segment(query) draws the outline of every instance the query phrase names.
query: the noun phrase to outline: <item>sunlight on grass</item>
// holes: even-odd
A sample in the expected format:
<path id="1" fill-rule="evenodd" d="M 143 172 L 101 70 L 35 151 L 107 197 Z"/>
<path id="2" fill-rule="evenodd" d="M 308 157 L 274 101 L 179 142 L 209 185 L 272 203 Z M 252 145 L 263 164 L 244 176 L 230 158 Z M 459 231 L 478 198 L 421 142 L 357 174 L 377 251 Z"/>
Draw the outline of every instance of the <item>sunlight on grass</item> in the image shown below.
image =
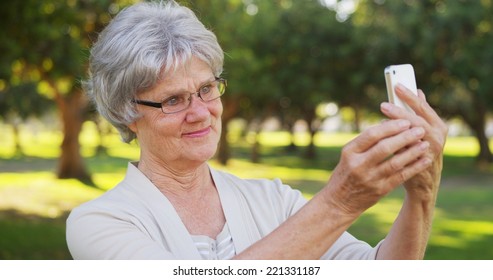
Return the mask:
<path id="1" fill-rule="evenodd" d="M 448 155 L 459 156 L 476 156 L 479 151 L 479 147 L 478 143 L 476 139 L 472 137 L 451 137 L 453 138 L 448 138 L 444 149 L 444 153 Z M 493 140 L 490 144 L 493 148 Z"/>
<path id="2" fill-rule="evenodd" d="M 70 179 L 68 180 L 58 180 L 52 172 L 31 172 L 22 174 L 10 173 L 4 173 L 0 174 L 0 210 L 7 210 L 14 209 L 22 213 L 39 215 L 44 217 L 55 218 L 70 210 L 75 206 L 83 202 L 94 198 L 102 194 L 102 190 L 91 189 L 77 180 Z"/>
<path id="3" fill-rule="evenodd" d="M 91 157 L 95 156 L 95 151 L 100 142 L 107 150 L 108 155 L 114 157 L 125 158 L 129 160 L 137 160 L 140 154 L 138 149 L 138 145 L 134 142 L 129 144 L 122 142 L 120 137 L 116 129 L 111 129 L 109 133 L 105 133 L 101 140 L 96 131 L 96 127 L 94 123 L 88 121 L 84 123 L 82 132 L 79 138 L 81 143 L 82 149 L 82 153 L 84 157 Z"/>
<path id="4" fill-rule="evenodd" d="M 402 205 L 402 199 L 396 198 L 385 198 L 377 204 L 366 211 L 365 214 L 372 215 L 374 216 L 375 220 L 383 224 L 390 226 L 394 221 Z"/>
<path id="5" fill-rule="evenodd" d="M 60 154 L 60 144 L 62 140 L 62 135 L 60 132 L 50 131 L 44 131 L 32 132 L 21 130 L 20 140 L 23 152 L 26 155 L 35 157 L 52 158 L 58 158 Z M 0 130 L 0 139 L 3 138 L 0 142 L 0 158 L 9 158 L 14 156 L 15 148 L 13 137 L 7 135 L 11 133 L 5 133 L 6 130 Z"/>
<path id="6" fill-rule="evenodd" d="M 471 136 L 466 137 L 448 137 L 444 150 L 444 154 L 456 156 L 476 156 L 479 151 L 479 146 L 477 140 Z M 342 147 L 356 137 L 358 134 L 350 133 L 321 133 L 316 133 L 314 141 L 316 146 L 323 147 Z M 282 132 L 264 132 L 259 137 L 259 141 L 262 145 L 275 147 L 282 146 L 290 145 L 290 134 L 284 131 Z M 307 146 L 309 143 L 309 133 L 299 133 L 294 136 L 294 141 L 297 146 Z M 253 138 L 250 137 L 248 143 L 253 144 Z M 493 150 L 493 139 L 490 140 L 490 145 Z"/>
<path id="7" fill-rule="evenodd" d="M 433 227 L 433 233 L 430 239 L 430 245 L 437 245 L 450 247 L 467 249 L 469 242 L 479 241 L 486 236 L 493 236 L 493 221 L 468 221 L 444 218 L 436 218 Z"/>
<path id="8" fill-rule="evenodd" d="M 493 221 L 468 221 L 458 220 L 445 219 L 437 221 L 437 227 L 445 230 L 459 232 L 463 234 L 464 236 L 469 235 L 484 235 L 486 234 L 493 235 Z"/>
<path id="9" fill-rule="evenodd" d="M 121 173 L 99 173 L 93 174 L 93 180 L 96 185 L 99 188 L 103 190 L 108 190 L 112 188 L 117 184 L 124 178 L 125 174 L 124 172 L 119 172 Z"/>
<path id="10" fill-rule="evenodd" d="M 137 161 L 140 155 L 140 151 L 136 145 L 135 143 L 128 144 L 124 143 L 121 144 L 123 145 L 116 147 L 112 147 L 108 149 L 108 155 L 114 157 L 124 158 L 129 160 L 130 161 Z"/>
<path id="11" fill-rule="evenodd" d="M 316 146 L 323 147 L 339 147 L 344 145 L 354 138 L 358 134 L 346 133 L 324 133 L 320 132 L 315 135 L 314 141 Z M 274 147 L 285 146 L 290 145 L 290 134 L 285 131 L 280 131 L 278 132 L 265 132 L 261 133 L 259 137 L 259 141 L 262 145 Z M 296 133 L 294 139 L 294 143 L 298 146 L 307 146 L 309 143 L 309 133 Z M 250 134 L 248 139 L 247 139 L 250 144 L 253 144 L 254 140 Z"/>

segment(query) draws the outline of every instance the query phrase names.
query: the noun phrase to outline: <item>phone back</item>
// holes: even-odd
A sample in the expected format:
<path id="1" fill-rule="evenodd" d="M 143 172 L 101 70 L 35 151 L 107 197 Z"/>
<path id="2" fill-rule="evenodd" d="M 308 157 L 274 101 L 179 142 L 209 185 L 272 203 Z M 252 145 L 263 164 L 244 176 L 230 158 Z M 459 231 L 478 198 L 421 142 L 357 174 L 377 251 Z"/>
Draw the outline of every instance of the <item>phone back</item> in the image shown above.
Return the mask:
<path id="1" fill-rule="evenodd" d="M 408 106 L 397 97 L 394 90 L 396 85 L 399 83 L 403 85 L 412 91 L 417 96 L 417 87 L 414 72 L 413 66 L 410 64 L 402 64 L 400 65 L 391 65 L 386 67 L 384 71 L 385 75 L 388 97 L 390 102 L 407 109 L 412 111 Z"/>

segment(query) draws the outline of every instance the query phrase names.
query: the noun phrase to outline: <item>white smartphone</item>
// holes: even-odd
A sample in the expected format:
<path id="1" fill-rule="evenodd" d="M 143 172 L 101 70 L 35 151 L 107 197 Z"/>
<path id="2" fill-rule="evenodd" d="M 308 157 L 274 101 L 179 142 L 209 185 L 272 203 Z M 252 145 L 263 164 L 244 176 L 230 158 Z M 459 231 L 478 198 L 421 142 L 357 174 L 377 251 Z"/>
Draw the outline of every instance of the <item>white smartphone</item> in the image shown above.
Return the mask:
<path id="1" fill-rule="evenodd" d="M 413 110 L 395 94 L 395 86 L 400 83 L 412 91 L 417 96 L 417 88 L 415 76 L 413 66 L 410 64 L 402 64 L 400 65 L 391 65 L 386 67 L 384 71 L 387 91 L 389 102 L 413 112 Z"/>

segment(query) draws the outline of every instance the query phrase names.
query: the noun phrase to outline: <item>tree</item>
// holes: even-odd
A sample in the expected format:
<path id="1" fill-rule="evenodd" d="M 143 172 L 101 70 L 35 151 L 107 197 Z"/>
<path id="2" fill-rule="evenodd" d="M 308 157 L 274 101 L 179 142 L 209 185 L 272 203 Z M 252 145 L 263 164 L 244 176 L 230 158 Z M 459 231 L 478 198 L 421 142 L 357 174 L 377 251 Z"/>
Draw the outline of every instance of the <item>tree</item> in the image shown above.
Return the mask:
<path id="1" fill-rule="evenodd" d="M 51 109 L 51 102 L 45 97 L 38 94 L 36 89 L 37 85 L 33 82 L 16 84 L 13 80 L 7 88 L 7 84 L 0 92 L 0 114 L 6 122 L 12 124 L 15 146 L 14 156 L 23 156 L 22 146 L 21 148 L 19 133 L 19 124 L 24 121 L 25 121 L 30 117 L 39 117 Z M 22 99 L 18 97 L 22 95 Z"/>
<path id="2" fill-rule="evenodd" d="M 487 113 L 493 109 L 493 80 L 491 79 L 493 55 L 493 35 L 491 31 L 493 24 L 493 19 L 491 15 L 493 11 L 493 3 L 485 1 L 473 1 L 467 2 L 458 1 L 454 2 L 435 3 L 434 13 L 429 12 L 427 20 L 432 27 L 438 31 L 438 35 L 426 34 L 425 39 L 434 39 L 431 45 L 438 58 L 438 62 L 433 69 L 437 78 L 438 85 L 432 100 L 446 114 L 453 116 L 460 116 L 471 129 L 477 138 L 480 149 L 477 159 L 480 164 L 493 162 L 493 157 L 485 130 Z"/>
<path id="3" fill-rule="evenodd" d="M 336 81 L 333 76 L 336 71 L 334 63 L 337 57 L 337 47 L 340 42 L 346 40 L 345 26 L 341 23 L 336 21 L 335 13 L 314 0 L 303 1 L 251 1 L 251 5 L 255 5 L 257 12 L 253 15 L 252 28 L 254 35 L 251 42 L 251 48 L 258 66 L 250 76 L 255 82 L 255 87 L 250 98 L 253 107 L 261 110 L 258 115 L 262 113 L 274 113 L 291 127 L 298 118 L 302 118 L 308 123 L 312 137 L 310 144 L 305 154 L 306 157 L 315 157 L 315 151 L 313 141 L 313 136 L 318 130 L 316 123 L 316 108 L 321 102 L 333 100 L 333 94 L 336 89 Z"/>
<path id="4" fill-rule="evenodd" d="M 36 83 L 38 93 L 47 97 L 54 101 L 60 113 L 64 135 L 57 173 L 59 178 L 75 178 L 91 183 L 91 177 L 85 166 L 79 151 L 80 147 L 78 136 L 81 130 L 87 106 L 87 101 L 82 91 L 79 81 L 85 77 L 88 49 L 96 34 L 109 20 L 110 12 L 115 13 L 119 8 L 118 4 L 108 0 L 69 0 L 65 1 L 49 0 L 43 1 L 28 0 L 24 1 L 3 1 L 0 5 L 1 29 L 5 31 L 0 39 L 0 49 L 2 53 L 1 64 L 2 81 L 8 89 L 21 84 Z M 15 68 L 28 75 L 17 75 Z M 24 98 L 19 92 L 16 98 Z"/>
<path id="5" fill-rule="evenodd" d="M 187 5 L 195 12 L 204 25 L 215 33 L 221 46 L 225 53 L 225 62 L 223 75 L 228 81 L 227 93 L 222 98 L 224 110 L 222 118 L 223 124 L 223 129 L 218 154 L 218 161 L 225 165 L 230 157 L 229 142 L 225 139 L 228 132 L 228 123 L 235 117 L 241 116 L 247 119 L 251 119 L 257 116 L 262 112 L 262 108 L 268 107 L 270 102 L 268 95 L 258 89 L 260 84 L 268 83 L 269 75 L 265 75 L 261 70 L 263 63 L 255 54 L 252 47 L 258 32 L 253 23 L 258 19 L 251 9 L 256 5 L 247 1 L 221 0 L 196 0 L 182 2 Z"/>

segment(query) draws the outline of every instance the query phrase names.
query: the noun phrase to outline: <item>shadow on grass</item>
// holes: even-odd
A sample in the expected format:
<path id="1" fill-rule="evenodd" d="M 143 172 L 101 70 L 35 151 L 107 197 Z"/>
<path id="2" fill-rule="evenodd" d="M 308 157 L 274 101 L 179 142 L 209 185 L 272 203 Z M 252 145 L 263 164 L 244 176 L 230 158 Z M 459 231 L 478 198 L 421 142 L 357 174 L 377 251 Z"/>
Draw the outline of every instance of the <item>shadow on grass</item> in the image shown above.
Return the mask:
<path id="1" fill-rule="evenodd" d="M 338 164 L 341 149 L 337 147 L 316 147 L 316 157 L 309 159 L 304 156 L 307 147 L 297 147 L 296 150 L 291 150 L 286 146 L 279 146 L 275 147 L 267 146 L 261 146 L 260 151 L 260 162 L 263 164 L 282 167 L 293 168 L 306 168 L 311 169 L 332 170 Z M 232 155 L 235 159 L 239 159 L 247 161 L 250 161 L 252 153 L 250 147 L 236 146 L 232 148 Z"/>
<path id="2" fill-rule="evenodd" d="M 444 155 L 444 161 L 443 176 L 447 177 L 450 176 L 458 176 L 467 175 L 471 176 L 480 175 L 493 175 L 493 163 L 488 166 L 483 166 L 479 167 L 476 157 L 470 156 L 462 156 Z"/>
<path id="3" fill-rule="evenodd" d="M 0 259 L 7 260 L 63 260 L 72 259 L 68 250 L 65 239 L 65 222 L 68 212 L 65 213 L 59 217 L 53 219 L 31 214 L 25 214 L 13 209 L 9 209 L 0 211 Z"/>
<path id="4" fill-rule="evenodd" d="M 55 172 L 58 164 L 58 158 L 51 158 L 27 156 L 21 156 L 23 157 L 1 158 L 0 156 L 0 172 L 11 172 L 20 173 L 44 171 Z M 84 158 L 84 159 L 91 172 L 118 172 L 127 168 L 128 158 L 104 155 L 99 155 L 94 157 Z"/>
<path id="5" fill-rule="evenodd" d="M 484 235 L 478 236 L 473 240 L 469 240 L 465 241 L 459 234 L 456 238 L 461 240 L 459 246 L 442 246 L 432 243 L 428 246 L 426 254 L 424 259 L 437 260 L 493 260 L 493 246 L 487 244 L 493 244 L 493 235 Z"/>
<path id="6" fill-rule="evenodd" d="M 4 158 L 0 158 L 0 171 L 3 172 L 28 173 L 29 172 L 38 172 L 42 171 L 55 172 L 58 160 L 57 158 L 47 158 L 27 156 L 20 156 L 22 157 Z"/>

